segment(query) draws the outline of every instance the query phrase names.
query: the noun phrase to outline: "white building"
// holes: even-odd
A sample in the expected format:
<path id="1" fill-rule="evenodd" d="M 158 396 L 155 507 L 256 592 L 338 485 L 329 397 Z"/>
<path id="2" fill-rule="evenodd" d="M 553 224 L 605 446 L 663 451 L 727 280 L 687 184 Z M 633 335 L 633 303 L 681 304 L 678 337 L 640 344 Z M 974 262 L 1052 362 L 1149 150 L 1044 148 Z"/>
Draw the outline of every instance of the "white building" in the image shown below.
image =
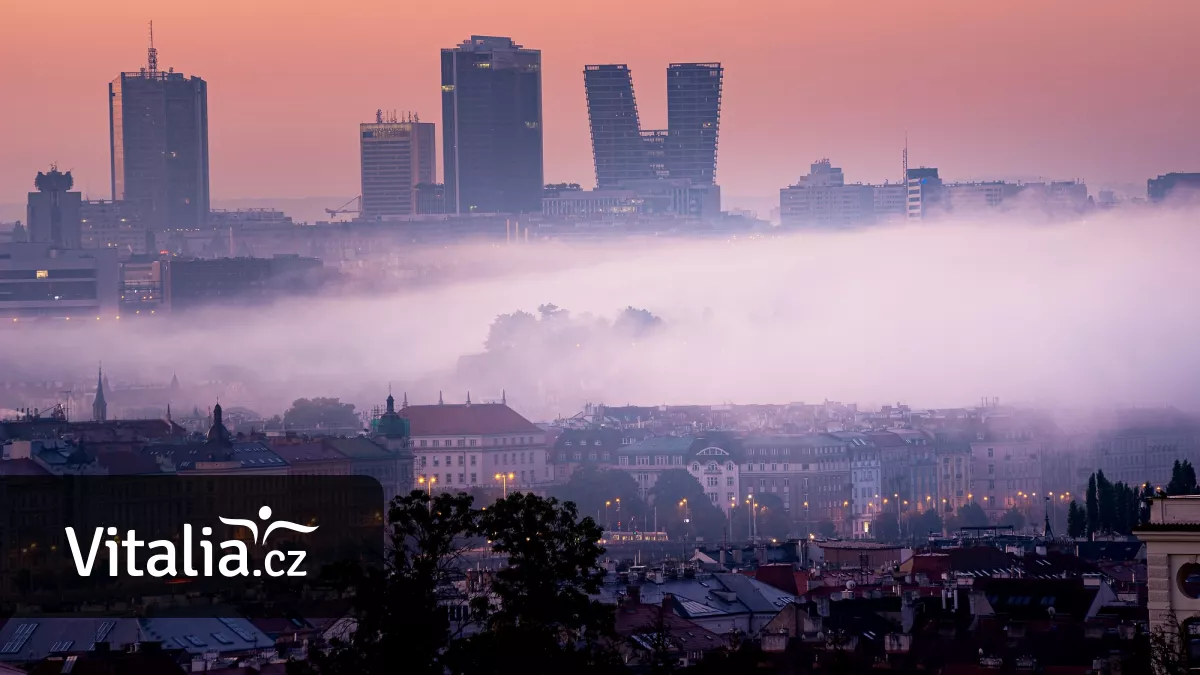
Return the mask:
<path id="1" fill-rule="evenodd" d="M 464 490 L 475 487 L 521 489 L 534 487 L 552 480 L 544 431 L 503 403 L 470 403 L 469 396 L 466 404 L 402 405 L 398 414 L 409 421 L 411 446 L 418 489 L 432 484 L 434 490 Z M 513 478 L 497 479 L 497 474 Z"/>
<path id="2" fill-rule="evenodd" d="M 875 444 L 862 434 L 855 432 L 839 432 L 831 435 L 849 442 L 852 496 L 851 503 L 854 524 L 853 529 L 855 539 L 871 537 L 871 524 L 882 509 L 882 475 L 881 452 Z"/>
<path id="3" fill-rule="evenodd" d="M 1172 614 L 1179 623 L 1188 645 L 1187 654 L 1194 655 L 1200 652 L 1200 551 L 1200 498 L 1196 496 L 1156 497 L 1151 504 L 1150 522 L 1137 530 L 1136 536 L 1146 543 L 1149 621 L 1152 630 L 1167 625 Z M 1198 659 L 1188 665 L 1194 668 L 1200 664 Z"/>
<path id="4" fill-rule="evenodd" d="M 727 518 L 731 509 L 735 506 L 741 495 L 739 480 L 739 465 L 733 456 L 726 450 L 716 446 L 708 446 L 697 450 L 688 465 L 688 471 L 699 481 L 711 503 L 721 508 Z"/>
<path id="5" fill-rule="evenodd" d="M 903 186 L 876 186 L 860 184 L 846 184 L 842 169 L 831 165 L 827 158 L 811 164 L 809 175 L 801 177 L 797 183 L 780 191 L 780 223 L 785 226 L 837 228 L 847 228 L 873 223 L 881 219 L 888 219 L 902 213 L 905 198 Z"/>

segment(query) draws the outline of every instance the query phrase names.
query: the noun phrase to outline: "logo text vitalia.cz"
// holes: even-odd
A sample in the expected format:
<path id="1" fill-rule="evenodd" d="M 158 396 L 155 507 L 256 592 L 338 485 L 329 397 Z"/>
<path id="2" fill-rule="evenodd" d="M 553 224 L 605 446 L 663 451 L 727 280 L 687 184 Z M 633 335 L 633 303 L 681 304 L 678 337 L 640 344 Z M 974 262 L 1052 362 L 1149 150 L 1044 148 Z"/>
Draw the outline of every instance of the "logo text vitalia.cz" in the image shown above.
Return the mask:
<path id="1" fill-rule="evenodd" d="M 120 551 L 124 550 L 125 574 L 132 577 L 172 577 L 179 576 L 179 569 L 188 577 L 214 577 L 214 542 L 203 538 L 195 540 L 192 524 L 184 524 L 181 540 L 182 551 L 178 553 L 175 542 L 165 539 L 147 541 L 138 539 L 135 530 L 129 529 L 120 540 L 103 537 L 118 537 L 119 530 L 116 526 L 96 527 L 85 560 L 74 527 L 65 528 L 73 560 L 79 575 L 85 577 L 91 576 L 101 543 L 108 551 L 108 575 L 121 576 Z M 233 539 L 217 543 L 221 555 L 215 567 L 221 577 L 261 577 L 306 576 L 307 572 L 301 568 L 307 552 L 271 550 L 264 555 L 262 569 L 250 570 L 250 552 L 244 541 Z M 250 531 L 254 545 L 266 546 L 268 536 L 276 530 L 284 529 L 306 534 L 316 531 L 319 526 L 306 526 L 288 521 L 268 523 L 259 540 L 259 524 L 251 520 L 221 517 L 220 521 L 227 525 L 245 527 Z M 142 546 L 149 555 L 144 570 L 138 568 L 138 557 Z M 260 520 L 268 521 L 273 513 L 270 507 L 262 506 L 258 513 Z M 212 536 L 212 527 L 200 527 L 200 537 Z M 198 546 L 200 568 L 196 569 L 196 550 Z"/>

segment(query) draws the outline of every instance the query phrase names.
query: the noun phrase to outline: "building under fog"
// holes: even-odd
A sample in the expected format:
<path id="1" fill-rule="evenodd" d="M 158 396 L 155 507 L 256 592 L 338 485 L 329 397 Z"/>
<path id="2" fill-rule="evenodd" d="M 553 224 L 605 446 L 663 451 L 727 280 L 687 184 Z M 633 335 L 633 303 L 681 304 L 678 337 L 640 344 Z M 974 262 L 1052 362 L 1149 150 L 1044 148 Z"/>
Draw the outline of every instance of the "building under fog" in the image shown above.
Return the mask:
<path id="1" fill-rule="evenodd" d="M 780 220 L 782 226 L 830 228 L 845 228 L 903 219 L 906 207 L 907 188 L 900 184 L 872 185 L 846 183 L 842 169 L 833 166 L 827 158 L 811 164 L 809 175 L 801 177 L 797 183 L 780 190 Z"/>
<path id="2" fill-rule="evenodd" d="M 210 205 L 207 102 L 207 84 L 202 78 L 158 69 L 157 53 L 151 41 L 147 66 L 138 71 L 121 73 L 109 86 L 112 200 L 130 202 L 140 213 L 144 225 L 153 230 L 198 228 L 206 223 Z"/>
<path id="3" fill-rule="evenodd" d="M 630 70 L 626 64 L 585 65 L 584 77 L 597 188 L 612 188 L 627 180 L 642 180 L 653 177 L 648 149 L 654 142 L 654 137 L 649 142 L 643 139 Z"/>
<path id="4" fill-rule="evenodd" d="M 419 213 L 418 185 L 435 183 L 435 125 L 410 116 L 407 120 L 398 120 L 394 115 L 389 118 L 380 110 L 374 123 L 360 124 L 359 133 L 360 138 L 362 218 L 372 219 L 384 216 L 405 216 Z"/>
<path id="5" fill-rule="evenodd" d="M 1147 181 L 1147 195 L 1149 202 L 1162 203 L 1172 196 L 1181 198 L 1192 192 L 1193 199 L 1196 194 L 1200 194 L 1200 173 L 1169 173 Z"/>
<path id="6" fill-rule="evenodd" d="M 441 51 L 444 180 L 447 213 L 527 213 L 540 211 L 543 182 L 543 143 L 540 51 L 523 47 L 507 37 L 473 36 L 459 45 Z"/>
<path id="7" fill-rule="evenodd" d="M 33 319 L 54 320 L 113 320 L 119 315 L 119 287 L 117 254 L 113 249 L 86 250 L 62 248 L 46 242 L 0 244 L 0 320 L 14 322 Z"/>

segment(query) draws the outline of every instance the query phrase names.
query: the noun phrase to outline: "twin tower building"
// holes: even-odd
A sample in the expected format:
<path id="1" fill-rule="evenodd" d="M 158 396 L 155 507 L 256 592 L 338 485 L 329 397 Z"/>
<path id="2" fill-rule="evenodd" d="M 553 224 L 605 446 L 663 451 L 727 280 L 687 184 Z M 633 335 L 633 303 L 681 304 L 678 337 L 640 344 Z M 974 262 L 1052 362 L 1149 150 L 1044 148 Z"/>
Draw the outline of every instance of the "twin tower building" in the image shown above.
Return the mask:
<path id="1" fill-rule="evenodd" d="M 424 213 L 541 213 L 544 180 L 541 54 L 506 37 L 473 36 L 461 44 L 441 51 L 442 140 L 443 184 L 436 184 L 434 125 L 415 117 L 399 118 L 377 113 L 376 122 L 360 125 L 363 217 L 402 216 Z M 671 64 L 667 71 L 667 129 L 642 129 L 630 71 L 626 65 L 590 65 L 584 70 L 597 188 L 613 188 L 647 180 L 678 179 L 698 185 L 714 185 L 723 72 L 720 63 Z"/>

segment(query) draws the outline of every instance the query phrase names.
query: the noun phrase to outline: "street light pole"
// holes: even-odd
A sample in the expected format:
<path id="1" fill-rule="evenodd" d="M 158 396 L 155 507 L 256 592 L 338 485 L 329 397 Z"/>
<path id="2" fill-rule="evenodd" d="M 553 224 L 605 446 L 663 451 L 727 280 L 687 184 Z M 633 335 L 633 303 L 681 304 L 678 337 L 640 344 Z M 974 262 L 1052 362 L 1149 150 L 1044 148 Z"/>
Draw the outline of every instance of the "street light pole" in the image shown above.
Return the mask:
<path id="1" fill-rule="evenodd" d="M 515 479 L 515 475 L 512 471 L 506 474 L 502 473 L 495 474 L 495 479 L 502 482 L 503 496 L 506 500 L 507 496 L 507 481 Z"/>

